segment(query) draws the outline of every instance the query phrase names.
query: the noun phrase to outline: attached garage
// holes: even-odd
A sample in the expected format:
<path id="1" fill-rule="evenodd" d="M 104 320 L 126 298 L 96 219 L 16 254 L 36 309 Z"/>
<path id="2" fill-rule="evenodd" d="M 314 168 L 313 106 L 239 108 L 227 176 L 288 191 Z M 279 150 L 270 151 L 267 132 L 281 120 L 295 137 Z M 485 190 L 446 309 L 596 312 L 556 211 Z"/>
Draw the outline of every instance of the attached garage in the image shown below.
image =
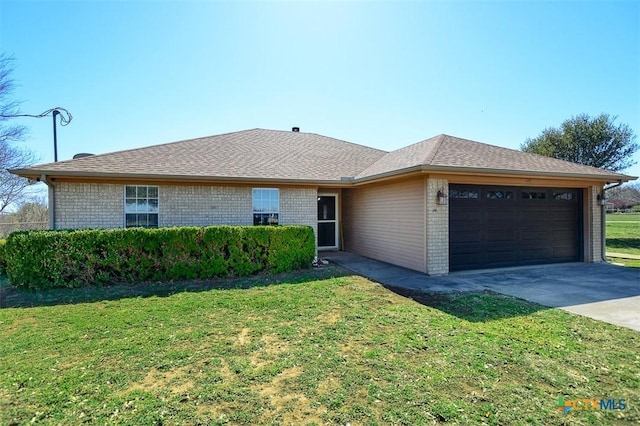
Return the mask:
<path id="1" fill-rule="evenodd" d="M 582 260 L 582 190 L 573 188 L 531 188 L 503 186 L 457 185 L 450 183 L 449 190 L 450 207 L 449 214 L 449 249 L 450 271 L 577 261 Z"/>

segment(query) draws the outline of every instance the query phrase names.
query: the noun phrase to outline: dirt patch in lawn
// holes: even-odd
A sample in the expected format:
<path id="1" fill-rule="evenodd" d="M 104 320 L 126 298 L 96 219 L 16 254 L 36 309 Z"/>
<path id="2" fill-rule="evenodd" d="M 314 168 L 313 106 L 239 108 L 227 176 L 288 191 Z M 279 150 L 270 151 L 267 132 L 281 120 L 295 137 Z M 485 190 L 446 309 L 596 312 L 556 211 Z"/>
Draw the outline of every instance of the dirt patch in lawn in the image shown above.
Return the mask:
<path id="1" fill-rule="evenodd" d="M 123 392 L 126 394 L 138 390 L 154 392 L 160 389 L 168 389 L 173 393 L 180 394 L 185 393 L 194 387 L 194 383 L 192 379 L 193 375 L 187 367 L 183 367 L 166 371 L 161 371 L 154 368 L 149 371 L 142 380 L 134 383 Z"/>
<path id="2" fill-rule="evenodd" d="M 335 311 L 330 311 L 332 312 L 323 313 L 322 315 L 318 316 L 318 321 L 324 323 L 331 325 L 336 323 L 341 319 L 341 315 L 340 313 Z"/>
<path id="3" fill-rule="evenodd" d="M 290 346 L 288 342 L 284 341 L 273 335 L 263 335 L 260 340 L 260 348 L 252 353 L 249 359 L 252 366 L 256 368 L 264 368 L 274 363 L 274 360 L 290 350 Z"/>
<path id="4" fill-rule="evenodd" d="M 289 343 L 273 335 L 265 335 L 260 339 L 264 344 L 262 350 L 268 355 L 278 355 L 285 352 L 289 351 L 290 347 Z"/>
<path id="5" fill-rule="evenodd" d="M 250 343 L 250 339 L 249 335 L 250 329 L 246 327 L 242 329 L 233 345 L 237 347 L 242 346 L 246 345 Z"/>
<path id="6" fill-rule="evenodd" d="M 291 382 L 296 381 L 303 371 L 301 367 L 297 366 L 284 370 L 279 374 L 269 383 L 263 384 L 258 388 L 258 392 L 264 397 L 268 398 L 269 408 L 262 413 L 261 420 L 257 423 L 266 424 L 276 420 L 283 424 L 311 424 L 315 423 L 320 424 L 324 423 L 320 416 L 322 412 L 320 407 L 315 408 L 311 406 L 311 402 L 304 394 L 296 392 L 290 392 L 292 387 Z"/>

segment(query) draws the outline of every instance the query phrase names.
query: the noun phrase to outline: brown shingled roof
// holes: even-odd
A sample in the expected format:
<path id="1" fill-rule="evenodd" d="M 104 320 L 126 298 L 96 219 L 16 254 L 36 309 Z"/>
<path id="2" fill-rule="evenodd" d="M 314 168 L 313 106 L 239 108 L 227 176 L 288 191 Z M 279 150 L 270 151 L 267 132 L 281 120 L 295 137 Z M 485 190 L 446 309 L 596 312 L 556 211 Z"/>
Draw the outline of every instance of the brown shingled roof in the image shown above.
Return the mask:
<path id="1" fill-rule="evenodd" d="M 387 152 L 312 133 L 254 129 L 159 145 L 81 158 L 36 166 L 16 171 L 19 175 L 36 177 L 42 174 L 57 176 L 98 176 L 160 178 L 232 178 L 310 181 L 340 181 L 342 177 L 353 177 Z"/>
<path id="2" fill-rule="evenodd" d="M 93 156 L 35 166 L 11 171 L 22 176 L 35 178 L 41 175 L 114 178 L 181 179 L 275 180 L 307 183 L 340 182 L 347 176 L 357 182 L 419 170 L 500 174 L 523 174 L 610 180 L 630 180 L 635 178 L 609 171 L 446 135 L 440 135 L 391 152 L 384 151 L 312 133 L 255 129 Z"/>
<path id="3" fill-rule="evenodd" d="M 439 171 L 443 170 L 456 171 L 473 171 L 481 173 L 530 174 L 599 178 L 614 180 L 630 180 L 629 176 L 601 169 L 543 156 L 455 137 L 443 134 L 389 153 L 358 174 L 357 179 L 364 179 L 389 174 L 396 174 L 416 169 Z"/>

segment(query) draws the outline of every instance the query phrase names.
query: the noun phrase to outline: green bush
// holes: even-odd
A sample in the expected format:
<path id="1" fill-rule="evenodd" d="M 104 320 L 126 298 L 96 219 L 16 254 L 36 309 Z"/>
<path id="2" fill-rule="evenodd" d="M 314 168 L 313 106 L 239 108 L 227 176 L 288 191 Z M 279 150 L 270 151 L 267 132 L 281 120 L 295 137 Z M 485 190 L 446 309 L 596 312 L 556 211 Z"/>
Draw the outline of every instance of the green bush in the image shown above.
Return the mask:
<path id="1" fill-rule="evenodd" d="M 260 227 L 214 226 L 206 227 L 104 229 L 65 231 L 33 231 L 17 232 L 10 235 L 5 245 L 0 247 L 0 266 L 5 262 L 9 282 L 14 286 L 33 289 L 43 289 L 59 287 L 76 287 L 95 284 L 190 279 L 204 279 L 216 277 L 243 276 L 263 271 L 270 272 L 282 272 L 309 266 L 315 254 L 315 238 L 311 227 L 295 226 Z"/>
<path id="2" fill-rule="evenodd" d="M 0 239 L 0 274 L 5 274 L 6 272 L 6 268 L 5 249 L 6 239 Z"/>

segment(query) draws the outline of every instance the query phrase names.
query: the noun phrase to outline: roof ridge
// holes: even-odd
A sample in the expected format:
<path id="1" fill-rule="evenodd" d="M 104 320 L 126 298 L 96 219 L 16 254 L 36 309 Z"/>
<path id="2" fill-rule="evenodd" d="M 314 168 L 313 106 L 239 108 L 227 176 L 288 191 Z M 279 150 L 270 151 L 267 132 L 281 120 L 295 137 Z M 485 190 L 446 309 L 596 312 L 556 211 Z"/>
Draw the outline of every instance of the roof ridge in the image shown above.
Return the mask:
<path id="1" fill-rule="evenodd" d="M 436 139 L 436 141 L 434 147 L 430 150 L 429 150 L 428 154 L 425 158 L 423 164 L 426 164 L 431 165 L 433 160 L 443 144 L 444 141 L 448 136 L 449 135 L 441 134 L 429 139 Z M 429 140 L 428 138 L 425 142 Z"/>
<path id="2" fill-rule="evenodd" d="M 370 149 L 370 150 L 374 150 L 385 153 L 388 153 L 389 151 L 384 150 L 366 145 L 354 142 L 349 141 L 328 136 L 313 132 L 304 132 L 300 131 L 295 133 L 300 133 L 322 137 L 336 141 L 353 145 Z M 279 132 L 292 133 L 285 130 L 278 130 L 262 129 L 260 130 L 275 131 Z"/>
<path id="3" fill-rule="evenodd" d="M 215 138 L 257 131 L 273 132 L 289 134 L 293 132 L 285 130 L 258 128 L 251 128 L 253 129 L 248 129 L 211 135 L 161 143 L 157 144 L 126 149 L 116 151 L 97 154 L 87 157 L 83 157 L 75 159 L 70 159 L 59 161 L 57 164 L 63 163 L 67 163 L 71 161 L 77 161 L 86 158 L 104 157 L 122 153 L 133 152 L 140 150 L 153 149 L 182 143 L 198 141 L 210 138 Z M 377 151 L 383 153 L 389 153 L 386 151 L 368 146 L 316 133 L 308 132 L 296 132 L 325 138 L 344 143 Z M 42 165 L 49 164 L 56 164 L 54 163 L 45 163 Z"/>

